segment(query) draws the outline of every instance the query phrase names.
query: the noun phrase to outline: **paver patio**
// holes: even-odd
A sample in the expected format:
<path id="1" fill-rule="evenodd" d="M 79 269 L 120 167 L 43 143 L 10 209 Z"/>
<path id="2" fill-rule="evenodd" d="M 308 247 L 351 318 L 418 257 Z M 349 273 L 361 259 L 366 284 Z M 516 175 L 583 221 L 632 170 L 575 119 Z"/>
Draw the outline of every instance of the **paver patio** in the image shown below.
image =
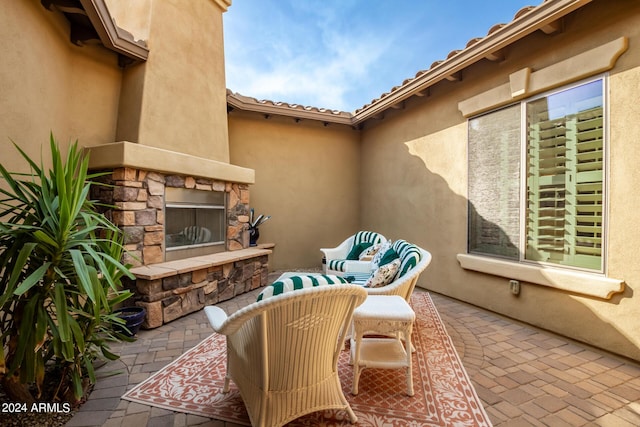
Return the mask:
<path id="1" fill-rule="evenodd" d="M 640 365 L 636 363 L 432 292 L 432 298 L 493 424 L 497 426 L 578 426 L 594 425 L 622 427 L 640 425 Z M 100 368 L 100 378 L 88 401 L 67 425 L 71 427 L 88 426 L 131 427 L 152 426 L 237 426 L 233 424 L 161 409 L 119 399 L 126 390 L 141 382 L 212 333 L 203 311 L 199 311 L 155 329 L 139 331 L 137 341 L 112 347 L 122 358 Z M 255 300 L 257 290 L 218 304 L 229 313 Z M 415 292 L 425 292 L 417 287 Z M 273 273 L 272 279 L 280 274 Z"/>

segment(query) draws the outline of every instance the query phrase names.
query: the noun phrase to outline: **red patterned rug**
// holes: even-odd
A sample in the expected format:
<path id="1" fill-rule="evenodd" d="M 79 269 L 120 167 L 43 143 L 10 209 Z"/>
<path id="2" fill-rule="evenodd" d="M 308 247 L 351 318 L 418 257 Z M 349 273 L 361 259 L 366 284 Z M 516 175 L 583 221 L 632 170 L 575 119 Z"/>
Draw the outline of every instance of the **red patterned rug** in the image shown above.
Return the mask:
<path id="1" fill-rule="evenodd" d="M 415 394 L 412 398 L 405 394 L 406 388 L 404 372 L 396 370 L 366 369 L 361 373 L 358 396 L 350 394 L 352 383 L 352 367 L 349 363 L 349 351 L 343 351 L 339 361 L 339 372 L 345 396 L 358 417 L 358 426 L 492 426 L 490 421 L 474 389 L 448 334 L 428 293 L 420 292 L 412 295 L 412 304 L 417 318 L 412 339 L 416 351 L 413 355 L 413 378 Z M 162 408 L 250 426 L 248 415 L 238 391 L 233 384 L 230 393 L 222 393 L 226 362 L 224 337 L 215 333 L 198 345 L 125 394 L 122 399 Z M 345 411 L 329 410 L 308 415 L 291 422 L 288 426 L 351 425 Z"/>

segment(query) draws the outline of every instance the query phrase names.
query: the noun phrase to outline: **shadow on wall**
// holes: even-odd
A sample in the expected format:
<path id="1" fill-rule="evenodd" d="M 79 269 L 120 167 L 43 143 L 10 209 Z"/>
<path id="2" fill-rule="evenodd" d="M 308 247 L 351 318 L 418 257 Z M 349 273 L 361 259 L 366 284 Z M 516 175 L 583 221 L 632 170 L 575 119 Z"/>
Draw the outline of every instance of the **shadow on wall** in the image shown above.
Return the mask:
<path id="1" fill-rule="evenodd" d="M 334 247 L 359 229 L 374 230 L 391 239 L 404 239 L 431 251 L 433 260 L 428 269 L 420 278 L 419 286 L 576 339 L 640 360 L 640 351 L 634 343 L 640 339 L 624 329 L 630 324 L 616 324 L 617 319 L 634 318 L 633 291 L 628 285 L 624 293 L 606 301 L 523 282 L 518 298 L 510 293 L 507 279 L 461 269 L 456 256 L 467 251 L 469 206 L 467 201 L 466 124 L 455 110 L 437 102 L 428 111 L 423 108 L 409 108 L 361 131 L 359 143 L 354 141 L 352 133 L 340 132 L 331 127 L 306 127 L 269 120 L 231 123 L 231 129 L 235 132 L 234 163 L 256 169 L 257 182 L 252 189 L 252 206 L 274 215 L 276 219 L 265 231 L 265 242 L 277 235 L 275 252 L 281 268 L 290 269 L 320 266 L 320 247 Z M 501 228 L 485 218 L 486 224 L 507 247 L 516 248 Z"/>
<path id="2" fill-rule="evenodd" d="M 466 178 L 467 167 L 464 154 L 466 145 L 465 130 L 452 130 L 443 125 L 442 132 L 451 134 L 432 138 L 432 134 L 427 132 L 402 137 L 401 132 L 395 132 L 402 124 L 400 118 L 397 122 L 377 126 L 375 140 L 368 141 L 363 167 L 366 185 L 363 189 L 362 204 L 363 218 L 361 226 L 381 233 L 391 239 L 402 238 L 415 243 L 432 253 L 433 261 L 427 271 L 421 276 L 419 286 L 490 310 L 504 315 L 640 361 L 639 338 L 633 334 L 628 319 L 635 317 L 631 299 L 635 293 L 628 283 L 623 293 L 616 294 L 608 301 L 529 283 L 522 283 L 520 296 L 509 293 L 508 279 L 462 269 L 457 260 L 457 254 L 467 252 L 467 239 L 468 215 L 474 213 L 475 207 L 468 207 Z M 517 253 L 518 249 L 500 226 L 480 217 L 485 226 L 504 247 Z"/>
<path id="3" fill-rule="evenodd" d="M 624 292 L 615 294 L 609 301 L 534 284 L 521 282 L 521 292 L 518 297 L 509 292 L 508 279 L 462 269 L 456 259 L 457 253 L 467 253 L 468 227 L 466 215 L 476 218 L 476 223 L 481 225 L 480 233 L 487 233 L 506 254 L 520 256 L 519 250 L 505 231 L 498 225 L 480 216 L 466 198 L 453 191 L 441 175 L 431 172 L 422 158 L 406 150 L 403 171 L 413 171 L 412 175 L 398 173 L 394 187 L 411 189 L 404 194 L 396 196 L 391 204 L 396 207 L 396 212 L 402 212 L 395 221 L 385 223 L 372 229 L 382 228 L 388 235 L 413 241 L 433 253 L 434 259 L 429 269 L 421 277 L 421 285 L 428 289 L 539 327 L 640 361 L 640 350 L 637 336 L 631 336 L 622 321 L 632 315 L 629 301 L 634 295 L 633 288 L 626 284 Z M 420 175 L 414 174 L 420 168 Z"/>

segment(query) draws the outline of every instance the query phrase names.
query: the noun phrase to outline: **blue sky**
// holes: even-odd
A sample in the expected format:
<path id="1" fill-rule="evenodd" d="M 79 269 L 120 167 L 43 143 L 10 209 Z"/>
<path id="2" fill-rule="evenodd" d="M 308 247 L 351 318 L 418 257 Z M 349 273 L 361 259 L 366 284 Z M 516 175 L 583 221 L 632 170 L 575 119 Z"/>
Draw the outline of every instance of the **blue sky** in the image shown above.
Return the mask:
<path id="1" fill-rule="evenodd" d="M 280 102 L 352 112 L 372 101 L 422 70 L 428 69 L 434 61 L 445 59 L 452 50 L 463 49 L 471 38 L 485 36 L 492 25 L 510 22 L 522 7 L 540 5 L 542 0 L 240 0 L 233 0 L 232 5 L 223 16 L 227 88 L 243 95 Z"/>

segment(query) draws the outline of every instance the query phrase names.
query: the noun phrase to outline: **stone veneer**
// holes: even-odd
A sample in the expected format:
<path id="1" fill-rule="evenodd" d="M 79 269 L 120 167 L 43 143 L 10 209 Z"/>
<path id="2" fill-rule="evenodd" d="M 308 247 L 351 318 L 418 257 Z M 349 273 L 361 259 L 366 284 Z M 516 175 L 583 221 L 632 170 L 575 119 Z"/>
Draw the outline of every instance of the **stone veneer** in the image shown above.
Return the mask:
<path id="1" fill-rule="evenodd" d="M 226 250 L 232 251 L 249 247 L 248 225 L 249 221 L 249 190 L 247 184 L 227 183 L 211 179 L 176 175 L 169 175 L 130 168 L 118 168 L 100 179 L 110 187 L 95 187 L 92 197 L 116 207 L 107 213 L 114 224 L 121 228 L 125 234 L 125 248 L 129 253 L 125 261 L 133 266 L 146 265 L 163 262 L 165 245 L 164 222 L 165 186 L 210 191 L 222 191 L 226 192 L 227 213 Z"/>
<path id="2" fill-rule="evenodd" d="M 148 313 L 142 327 L 153 328 L 200 309 L 207 305 L 211 305 L 231 298 L 235 296 L 266 285 L 268 277 L 268 255 L 271 251 L 265 248 L 251 248 L 227 252 L 133 268 L 132 272 L 135 276 L 136 305 L 145 307 Z"/>
<path id="3" fill-rule="evenodd" d="M 269 249 L 249 249 L 249 192 L 248 185 L 190 176 L 168 175 L 156 172 L 123 167 L 109 172 L 99 179 L 110 186 L 94 186 L 91 193 L 93 198 L 115 207 L 104 212 L 112 222 L 124 231 L 126 254 L 123 261 L 133 266 L 131 270 L 136 277 L 136 281 L 126 283 L 134 292 L 133 302 L 148 309 L 144 326 L 150 329 L 202 308 L 208 304 L 213 304 L 267 284 Z M 164 262 L 165 240 L 164 217 L 165 187 L 171 187 L 226 192 L 227 218 L 226 243 L 225 252 L 174 261 Z M 148 267 L 154 267 L 153 274 L 149 274 Z"/>

